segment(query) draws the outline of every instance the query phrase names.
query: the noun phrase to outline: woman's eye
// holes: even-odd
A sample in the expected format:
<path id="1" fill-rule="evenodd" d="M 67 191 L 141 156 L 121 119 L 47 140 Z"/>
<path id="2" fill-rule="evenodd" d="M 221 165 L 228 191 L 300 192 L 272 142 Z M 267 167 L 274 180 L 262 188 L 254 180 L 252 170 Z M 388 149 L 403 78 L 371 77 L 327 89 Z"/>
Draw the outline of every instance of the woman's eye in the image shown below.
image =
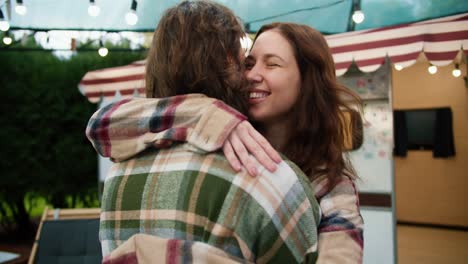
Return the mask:
<path id="1" fill-rule="evenodd" d="M 267 63 L 267 66 L 270 67 L 278 67 L 279 65 L 280 64 L 272 63 Z"/>
<path id="2" fill-rule="evenodd" d="M 245 64 L 245 68 L 249 70 L 253 68 L 254 64 L 252 63 L 245 63 L 244 66 Z"/>

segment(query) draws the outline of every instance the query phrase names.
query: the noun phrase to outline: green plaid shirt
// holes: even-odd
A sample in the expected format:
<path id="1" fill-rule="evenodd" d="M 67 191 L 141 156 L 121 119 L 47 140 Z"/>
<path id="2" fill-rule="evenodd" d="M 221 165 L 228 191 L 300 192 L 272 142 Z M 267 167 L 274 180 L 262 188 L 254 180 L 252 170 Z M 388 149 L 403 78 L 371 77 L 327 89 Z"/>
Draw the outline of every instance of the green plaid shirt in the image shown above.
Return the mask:
<path id="1" fill-rule="evenodd" d="M 251 177 L 244 171 L 235 173 L 223 155 L 215 153 L 203 154 L 189 150 L 186 144 L 179 144 L 167 149 L 157 150 L 153 149 L 140 153 L 135 158 L 115 164 L 105 182 L 102 203 L 100 234 L 104 257 L 135 234 L 144 233 L 164 238 L 203 242 L 221 249 L 234 257 L 261 263 L 314 263 L 317 257 L 317 225 L 320 221 L 319 207 L 307 178 L 292 164 L 281 163 L 278 170 L 273 174 L 262 168 L 259 177 Z"/>
<path id="2" fill-rule="evenodd" d="M 187 142 L 187 147 L 199 151 L 207 152 L 219 150 L 234 127 L 247 118 L 219 101 L 199 94 L 191 94 L 164 98 L 140 98 L 126 99 L 109 105 L 99 110 L 91 117 L 86 132 L 88 138 L 100 155 L 116 161 L 124 161 L 148 149 L 167 147 L 173 142 Z M 314 190 L 315 196 L 319 202 L 322 215 L 318 229 L 319 241 L 319 254 L 317 263 L 362 263 L 363 249 L 363 221 L 359 209 L 359 202 L 356 185 L 349 177 L 343 176 L 335 187 L 331 190 L 327 190 L 328 178 L 324 175 L 312 181 L 311 186 Z M 188 250 L 179 254 L 185 255 Z M 178 240 L 173 240 L 186 245 Z"/>

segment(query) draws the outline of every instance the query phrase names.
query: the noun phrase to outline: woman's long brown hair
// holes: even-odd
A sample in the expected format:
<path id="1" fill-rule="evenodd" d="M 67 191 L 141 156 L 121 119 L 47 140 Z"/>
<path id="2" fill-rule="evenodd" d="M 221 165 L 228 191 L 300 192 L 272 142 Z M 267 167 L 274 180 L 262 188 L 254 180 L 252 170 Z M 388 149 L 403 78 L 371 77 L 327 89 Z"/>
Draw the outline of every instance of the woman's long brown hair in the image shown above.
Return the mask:
<path id="1" fill-rule="evenodd" d="M 288 40 L 294 51 L 296 60 L 299 67 L 302 82 L 300 95 L 293 109 L 293 122 L 295 126 L 291 128 L 285 148 L 280 151 L 303 170 L 311 181 L 325 174 L 329 180 L 328 185 L 329 190 L 334 187 L 344 174 L 354 179 L 356 174 L 345 152 L 344 134 L 348 131 L 343 110 L 352 111 L 351 105 L 361 106 L 361 99 L 353 92 L 337 82 L 334 63 L 331 52 L 325 39 L 321 33 L 308 26 L 291 23 L 274 23 L 263 26 L 257 34 L 256 38 L 266 31 L 275 30 Z"/>

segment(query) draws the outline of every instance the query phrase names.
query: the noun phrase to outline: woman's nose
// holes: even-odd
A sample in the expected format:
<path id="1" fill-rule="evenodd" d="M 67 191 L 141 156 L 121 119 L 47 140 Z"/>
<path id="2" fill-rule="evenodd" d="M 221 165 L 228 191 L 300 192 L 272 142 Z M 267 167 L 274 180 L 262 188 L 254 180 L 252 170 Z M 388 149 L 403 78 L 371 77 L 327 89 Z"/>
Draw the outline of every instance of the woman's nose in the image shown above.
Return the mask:
<path id="1" fill-rule="evenodd" d="M 254 66 L 249 70 L 246 71 L 246 77 L 249 81 L 256 82 L 261 82 L 263 78 L 262 77 L 261 73 L 258 68 Z"/>

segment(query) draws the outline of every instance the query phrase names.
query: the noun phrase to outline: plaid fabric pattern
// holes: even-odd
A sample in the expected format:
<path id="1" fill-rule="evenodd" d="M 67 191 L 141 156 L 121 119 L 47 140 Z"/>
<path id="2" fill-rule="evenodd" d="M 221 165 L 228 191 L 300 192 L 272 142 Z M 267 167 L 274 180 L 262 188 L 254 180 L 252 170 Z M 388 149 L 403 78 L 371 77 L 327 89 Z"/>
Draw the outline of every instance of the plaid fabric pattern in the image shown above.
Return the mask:
<path id="1" fill-rule="evenodd" d="M 163 263 L 174 264 L 185 263 L 216 264 L 253 263 L 232 256 L 221 250 L 204 243 L 190 241 L 171 239 L 165 239 L 155 236 L 143 234 L 136 234 L 126 241 L 103 260 L 103 264 L 136 264 Z"/>
<path id="2" fill-rule="evenodd" d="M 176 145 L 167 149 L 147 151 L 130 160 L 115 164 L 105 182 L 101 208 L 100 238 L 104 257 L 133 235 L 140 233 L 154 235 L 162 238 L 204 242 L 220 249 L 235 257 L 260 263 L 315 263 L 317 255 L 317 227 L 320 217 L 318 204 L 304 175 L 296 176 L 293 171 L 284 161 L 273 175 L 264 169 L 259 177 L 249 177 L 246 172 L 235 173 L 223 155 L 214 153 L 208 154 L 201 154 L 186 150 L 185 145 Z"/>
<path id="3" fill-rule="evenodd" d="M 342 179 L 330 192 L 325 188 L 328 181 L 326 177 L 322 177 L 315 179 L 312 185 L 316 197 L 319 202 L 322 213 L 322 218 L 319 228 L 319 254 L 317 263 L 362 263 L 363 251 L 363 220 L 360 214 L 357 188 L 352 180 L 344 175 Z M 144 144 L 140 143 L 142 139 L 126 132 L 126 128 L 140 123 L 140 127 L 148 127 L 151 118 L 162 118 L 165 113 L 164 109 L 155 110 L 161 105 L 166 106 L 170 105 L 174 97 L 162 99 L 133 99 L 124 103 L 120 102 L 115 104 L 118 109 L 111 113 L 112 107 L 98 111 L 91 119 L 87 131 L 88 136 L 92 133 L 97 134 L 101 131 L 106 131 L 106 127 L 122 128 L 113 130 L 107 137 L 89 137 L 90 141 L 97 147 L 105 145 L 114 150 L 119 148 L 122 144 L 121 139 L 125 138 L 125 145 L 136 152 L 152 146 L 157 146 L 158 137 L 148 136 Z M 177 105 L 176 115 L 184 113 L 187 122 L 182 122 L 183 117 L 173 117 L 172 127 L 190 130 L 196 127 L 194 136 L 185 138 L 189 145 L 201 151 L 211 151 L 221 148 L 222 144 L 231 131 L 243 118 L 236 119 L 236 114 L 226 106 L 219 102 L 222 107 L 214 106 L 212 99 L 199 95 L 187 95 L 183 104 Z M 117 151 L 112 151 L 107 156 L 117 160 L 122 159 L 122 154 Z M 143 130 L 139 134 L 150 134 L 149 129 Z M 132 118 L 125 117 L 128 112 L 132 112 Z M 108 123 L 104 122 L 102 116 L 107 116 Z M 177 140 L 167 135 L 166 140 Z M 213 124 L 217 124 L 216 129 L 212 130 Z M 114 114 L 117 118 L 111 118 Z M 160 128 L 162 133 L 166 132 Z M 188 103 L 193 100 L 193 104 Z"/>
<path id="4" fill-rule="evenodd" d="M 325 176 L 321 176 L 313 181 L 314 192 L 320 204 L 322 215 L 321 221 L 319 227 L 319 254 L 317 263 L 363 263 L 363 219 L 360 213 L 359 206 L 358 192 L 354 182 L 348 176 L 342 176 L 342 178 L 332 190 L 327 191 L 326 187 L 328 180 Z"/>
<path id="5" fill-rule="evenodd" d="M 149 100 L 142 98 L 126 99 L 106 106 L 99 110 L 90 118 L 86 131 L 86 135 L 98 153 L 104 157 L 109 157 L 118 162 L 129 158 L 151 146 L 166 147 L 175 141 L 189 142 L 191 149 L 201 151 L 213 151 L 220 148 L 231 131 L 237 124 L 246 119 L 246 117 L 219 101 L 200 94 L 189 94 L 159 99 Z"/>

